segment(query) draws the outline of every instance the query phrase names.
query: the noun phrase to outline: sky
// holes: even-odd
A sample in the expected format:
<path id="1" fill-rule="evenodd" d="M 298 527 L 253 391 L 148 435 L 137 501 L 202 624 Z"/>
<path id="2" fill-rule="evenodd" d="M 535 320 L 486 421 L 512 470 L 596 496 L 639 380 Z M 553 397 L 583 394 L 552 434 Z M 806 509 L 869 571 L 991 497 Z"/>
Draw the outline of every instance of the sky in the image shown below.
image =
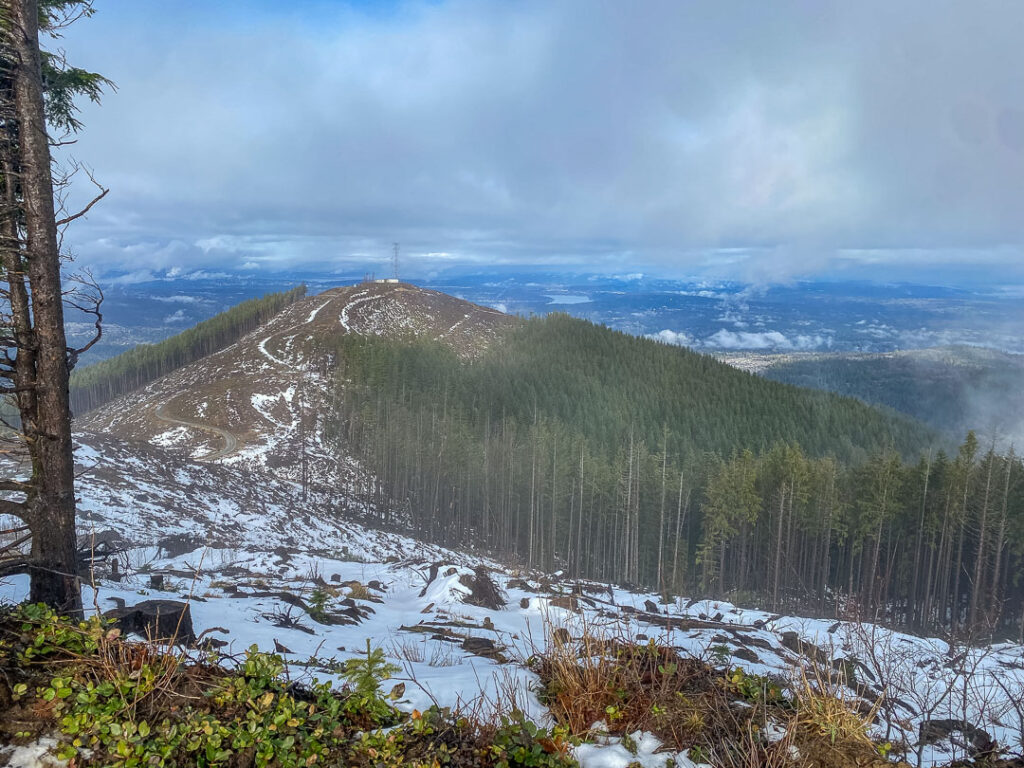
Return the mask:
<path id="1" fill-rule="evenodd" d="M 537 0 L 404 2 L 95 0 L 95 16 L 75 23 L 59 42 L 72 64 L 103 73 L 118 85 L 99 105 L 83 105 L 84 130 L 63 154 L 87 165 L 111 194 L 65 237 L 79 263 L 126 282 L 154 275 L 293 270 L 388 274 L 393 241 L 400 243 L 402 275 L 423 276 L 496 267 L 711 277 L 766 284 L 813 278 L 1001 285 L 1024 284 L 1024 5 L 1016 0 L 963 2 L 940 0 L 806 2 Z M 90 198 L 89 184 L 79 184 L 68 201 L 71 209 Z"/>

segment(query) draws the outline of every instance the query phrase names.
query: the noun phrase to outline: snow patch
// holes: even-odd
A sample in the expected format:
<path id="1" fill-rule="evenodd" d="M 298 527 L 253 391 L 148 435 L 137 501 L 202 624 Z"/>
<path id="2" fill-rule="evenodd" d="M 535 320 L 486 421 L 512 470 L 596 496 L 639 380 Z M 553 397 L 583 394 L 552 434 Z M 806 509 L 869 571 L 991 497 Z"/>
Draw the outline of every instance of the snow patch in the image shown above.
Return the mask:
<path id="1" fill-rule="evenodd" d="M 178 426 L 160 433 L 152 437 L 150 441 L 154 445 L 165 448 L 169 448 L 178 447 L 188 442 L 191 438 L 190 431 L 186 426 Z"/>

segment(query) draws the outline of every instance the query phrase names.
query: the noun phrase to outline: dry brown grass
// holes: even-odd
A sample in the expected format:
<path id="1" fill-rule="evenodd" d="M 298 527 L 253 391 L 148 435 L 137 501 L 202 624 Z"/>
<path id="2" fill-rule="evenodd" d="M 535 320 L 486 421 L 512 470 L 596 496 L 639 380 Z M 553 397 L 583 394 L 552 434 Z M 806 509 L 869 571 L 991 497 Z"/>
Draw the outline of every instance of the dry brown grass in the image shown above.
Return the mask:
<path id="1" fill-rule="evenodd" d="M 364 601 L 371 601 L 376 599 L 376 595 L 367 587 L 361 583 L 353 581 L 348 584 L 349 591 L 347 597 L 357 600 Z"/>
<path id="2" fill-rule="evenodd" d="M 613 735 L 624 736 L 639 730 L 655 733 L 669 749 L 690 750 L 690 756 L 723 768 L 838 768 L 891 765 L 868 734 L 874 711 L 862 711 L 862 703 L 833 676 L 809 669 L 784 691 L 775 681 L 747 674 L 738 668 L 717 668 L 705 660 L 679 653 L 676 649 L 651 641 L 645 644 L 635 643 L 619 629 L 585 627 L 579 639 L 568 639 L 564 630 L 546 630 L 545 647 L 534 655 L 534 665 L 543 685 L 542 698 L 556 719 L 578 737 L 586 737 L 598 723 Z"/>
<path id="3" fill-rule="evenodd" d="M 853 693 L 841 677 L 814 665 L 805 665 L 796 671 L 793 694 L 795 705 L 791 727 L 796 748 L 806 757 L 806 765 L 816 768 L 845 768 L 849 766 L 892 766 L 893 762 L 885 757 L 886 748 L 871 737 L 870 728 L 878 713 L 879 703 L 868 704 Z"/>

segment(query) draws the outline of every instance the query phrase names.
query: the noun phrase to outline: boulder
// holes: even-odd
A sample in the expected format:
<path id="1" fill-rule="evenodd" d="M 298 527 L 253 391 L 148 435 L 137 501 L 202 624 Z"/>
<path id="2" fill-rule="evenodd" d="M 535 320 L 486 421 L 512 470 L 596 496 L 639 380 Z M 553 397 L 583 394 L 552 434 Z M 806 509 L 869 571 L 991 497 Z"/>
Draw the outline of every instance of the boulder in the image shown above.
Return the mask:
<path id="1" fill-rule="evenodd" d="M 488 638 L 478 637 L 466 637 L 462 644 L 463 649 L 469 652 L 478 654 L 486 652 L 493 652 L 496 648 L 494 641 Z"/>
<path id="2" fill-rule="evenodd" d="M 760 664 L 761 662 L 760 658 L 751 650 L 742 646 L 736 648 L 732 651 L 732 655 L 734 658 L 754 664 Z"/>
<path id="3" fill-rule="evenodd" d="M 469 636 L 465 638 L 462 643 L 462 648 L 469 653 L 485 658 L 490 659 L 498 663 L 508 663 L 506 657 L 501 653 L 501 649 L 491 640 L 487 638 Z"/>

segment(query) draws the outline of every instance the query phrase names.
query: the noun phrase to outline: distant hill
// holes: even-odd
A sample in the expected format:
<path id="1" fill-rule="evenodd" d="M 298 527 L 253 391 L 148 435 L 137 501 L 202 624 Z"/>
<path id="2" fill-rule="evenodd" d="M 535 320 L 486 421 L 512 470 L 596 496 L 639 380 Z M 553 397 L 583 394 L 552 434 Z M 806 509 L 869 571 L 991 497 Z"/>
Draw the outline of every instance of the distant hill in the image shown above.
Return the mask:
<path id="1" fill-rule="evenodd" d="M 908 415 L 955 439 L 961 439 L 970 429 L 1020 443 L 1024 437 L 1024 356 L 979 347 L 955 346 L 881 354 L 863 355 L 846 354 L 795 356 L 763 356 L 760 372 L 769 379 L 805 387 L 812 387 L 858 398 L 868 403 L 887 407 Z"/>

